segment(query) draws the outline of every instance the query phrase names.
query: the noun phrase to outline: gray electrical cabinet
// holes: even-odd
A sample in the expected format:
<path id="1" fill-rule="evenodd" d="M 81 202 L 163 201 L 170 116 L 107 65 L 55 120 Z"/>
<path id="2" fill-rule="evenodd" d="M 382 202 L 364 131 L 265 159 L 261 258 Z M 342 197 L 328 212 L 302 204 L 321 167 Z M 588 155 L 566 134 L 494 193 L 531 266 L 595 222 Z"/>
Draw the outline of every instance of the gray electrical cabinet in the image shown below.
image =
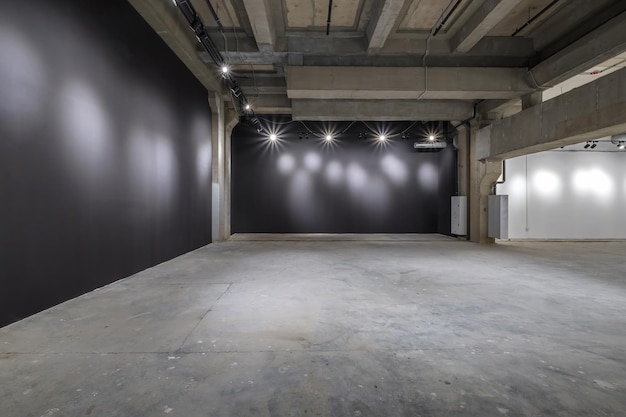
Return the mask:
<path id="1" fill-rule="evenodd" d="M 488 237 L 498 239 L 508 239 L 508 195 L 490 195 L 488 198 Z"/>
<path id="2" fill-rule="evenodd" d="M 467 235 L 467 196 L 453 196 L 451 199 L 451 233 L 455 235 L 462 236 Z"/>

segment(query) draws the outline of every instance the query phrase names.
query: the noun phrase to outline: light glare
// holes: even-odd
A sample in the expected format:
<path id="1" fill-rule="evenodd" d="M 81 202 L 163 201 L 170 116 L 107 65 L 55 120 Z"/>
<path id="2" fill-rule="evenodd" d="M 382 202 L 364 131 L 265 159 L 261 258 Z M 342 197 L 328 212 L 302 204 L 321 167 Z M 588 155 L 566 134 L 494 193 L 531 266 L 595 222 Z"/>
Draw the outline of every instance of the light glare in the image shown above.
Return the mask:
<path id="1" fill-rule="evenodd" d="M 296 164 L 295 158 L 290 154 L 282 154 L 278 159 L 277 163 L 279 172 L 285 175 L 292 173 L 294 171 Z"/>
<path id="2" fill-rule="evenodd" d="M 276 141 L 277 139 L 277 135 L 275 134 L 271 134 L 269 137 L 270 140 L 272 141 Z"/>
<path id="3" fill-rule="evenodd" d="M 387 139 L 386 135 L 382 134 L 384 135 L 380 135 L 379 138 L 380 141 L 383 142 Z"/>
<path id="4" fill-rule="evenodd" d="M 575 173 L 573 177 L 573 185 L 577 192 L 591 194 L 599 198 L 610 198 L 613 194 L 615 185 L 613 179 L 604 171 L 595 167 L 594 169 L 580 170 Z"/>
<path id="5" fill-rule="evenodd" d="M 305 155 L 304 160 L 304 165 L 306 169 L 312 172 L 315 172 L 319 170 L 322 164 L 322 160 L 319 154 L 311 152 Z"/>
<path id="6" fill-rule="evenodd" d="M 560 178 L 553 172 L 545 170 L 539 170 L 534 176 L 533 180 L 533 184 L 535 188 L 538 192 L 546 197 L 552 196 L 555 197 L 559 197 L 561 188 L 562 187 Z"/>

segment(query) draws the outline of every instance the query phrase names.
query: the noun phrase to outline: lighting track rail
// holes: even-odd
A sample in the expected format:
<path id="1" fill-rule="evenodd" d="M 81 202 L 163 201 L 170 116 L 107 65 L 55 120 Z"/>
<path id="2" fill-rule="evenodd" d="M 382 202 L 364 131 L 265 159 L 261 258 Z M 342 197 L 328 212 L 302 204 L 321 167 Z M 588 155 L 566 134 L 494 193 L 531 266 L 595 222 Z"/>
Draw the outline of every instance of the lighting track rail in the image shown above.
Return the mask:
<path id="1" fill-rule="evenodd" d="M 220 70 L 222 76 L 226 81 L 229 87 L 235 108 L 239 116 L 256 128 L 258 133 L 262 133 L 263 129 L 258 119 L 251 108 L 248 101 L 243 92 L 240 88 L 232 72 L 228 70 L 228 64 L 215 45 L 210 38 L 202 21 L 189 0 L 173 0 L 173 2 L 181 12 L 189 24 L 195 34 L 197 39 L 216 65 Z"/>

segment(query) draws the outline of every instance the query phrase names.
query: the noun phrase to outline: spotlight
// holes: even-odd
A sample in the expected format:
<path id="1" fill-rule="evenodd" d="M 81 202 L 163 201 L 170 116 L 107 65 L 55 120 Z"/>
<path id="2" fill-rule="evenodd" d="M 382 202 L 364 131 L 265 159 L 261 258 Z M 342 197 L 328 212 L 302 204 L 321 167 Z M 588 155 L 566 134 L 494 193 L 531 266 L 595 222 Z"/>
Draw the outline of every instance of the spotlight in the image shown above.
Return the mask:
<path id="1" fill-rule="evenodd" d="M 244 109 L 247 111 L 251 110 L 251 105 L 247 103 L 246 105 L 245 103 Z"/>
<path id="2" fill-rule="evenodd" d="M 326 141 L 331 141 L 333 138 L 330 134 L 325 136 Z"/>
<path id="3" fill-rule="evenodd" d="M 436 139 L 435 135 L 431 134 L 428 136 L 428 140 L 433 141 Z"/>
<path id="4" fill-rule="evenodd" d="M 593 149 L 597 147 L 597 142 L 595 141 L 593 141 L 590 147 L 590 149 Z"/>
<path id="5" fill-rule="evenodd" d="M 231 93 L 232 93 L 234 97 L 240 97 L 243 93 L 239 87 L 237 86 L 233 86 L 235 87 L 231 88 Z M 225 75 L 226 78 L 229 75 Z"/>
<path id="6" fill-rule="evenodd" d="M 379 141 L 383 142 L 386 141 L 387 137 L 387 136 L 383 134 L 379 136 Z"/>
<path id="7" fill-rule="evenodd" d="M 591 145 L 588 141 L 584 146 L 584 149 L 588 149 Z"/>
<path id="8" fill-rule="evenodd" d="M 224 64 L 221 68 L 221 72 L 224 76 L 228 74 L 230 71 L 229 67 L 228 66 Z"/>
<path id="9" fill-rule="evenodd" d="M 620 149 L 624 149 L 625 147 L 625 145 L 623 141 L 620 141 L 618 144 L 618 148 Z"/>
<path id="10" fill-rule="evenodd" d="M 277 139 L 277 135 L 275 134 L 271 134 L 269 137 L 270 140 L 272 141 L 276 141 Z"/>

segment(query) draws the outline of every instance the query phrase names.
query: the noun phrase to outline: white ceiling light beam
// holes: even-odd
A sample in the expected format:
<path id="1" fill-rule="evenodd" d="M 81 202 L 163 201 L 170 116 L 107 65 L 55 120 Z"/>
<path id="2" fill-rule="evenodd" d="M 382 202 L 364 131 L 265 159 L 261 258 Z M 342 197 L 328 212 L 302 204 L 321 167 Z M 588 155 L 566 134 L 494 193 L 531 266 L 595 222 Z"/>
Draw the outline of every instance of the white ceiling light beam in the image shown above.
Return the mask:
<path id="1" fill-rule="evenodd" d="M 396 25 L 396 23 L 407 0 L 385 0 L 382 4 L 377 19 L 373 19 L 370 23 L 366 32 L 368 39 L 368 52 L 375 52 L 383 48 L 388 37 Z"/>
<path id="2" fill-rule="evenodd" d="M 485 36 L 523 0 L 487 0 L 481 6 L 457 32 L 452 38 L 450 42 L 451 50 L 457 52 L 468 52 Z"/>
<path id="3" fill-rule="evenodd" d="M 266 52 L 270 53 L 274 51 L 276 39 L 276 32 L 271 17 L 268 0 L 243 0 L 244 6 L 246 10 L 258 48 L 260 52 Z"/>

